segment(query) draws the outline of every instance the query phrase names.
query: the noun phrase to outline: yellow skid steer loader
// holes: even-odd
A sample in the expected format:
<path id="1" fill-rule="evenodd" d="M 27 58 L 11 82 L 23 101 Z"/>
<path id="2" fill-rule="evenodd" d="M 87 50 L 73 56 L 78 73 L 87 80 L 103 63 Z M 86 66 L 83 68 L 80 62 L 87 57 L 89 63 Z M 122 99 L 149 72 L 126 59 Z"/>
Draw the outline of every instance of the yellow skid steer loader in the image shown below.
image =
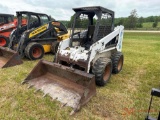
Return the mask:
<path id="1" fill-rule="evenodd" d="M 26 11 L 17 12 L 18 23 L 17 28 L 18 29 L 13 30 L 10 35 L 10 42 L 8 46 L 8 48 L 0 47 L 0 67 L 3 68 L 17 65 L 22 63 L 22 62 L 21 58 L 26 57 L 31 60 L 41 59 L 44 55 L 44 53 L 51 52 L 55 53 L 58 48 L 59 42 L 69 37 L 69 36 L 68 32 L 66 28 L 61 22 L 53 20 L 47 15 L 46 14 L 30 12 Z M 23 26 L 21 25 L 22 19 L 22 18 L 26 18 L 28 22 L 27 21 L 28 24 Z M 13 63 L 11 64 L 8 63 Z"/>

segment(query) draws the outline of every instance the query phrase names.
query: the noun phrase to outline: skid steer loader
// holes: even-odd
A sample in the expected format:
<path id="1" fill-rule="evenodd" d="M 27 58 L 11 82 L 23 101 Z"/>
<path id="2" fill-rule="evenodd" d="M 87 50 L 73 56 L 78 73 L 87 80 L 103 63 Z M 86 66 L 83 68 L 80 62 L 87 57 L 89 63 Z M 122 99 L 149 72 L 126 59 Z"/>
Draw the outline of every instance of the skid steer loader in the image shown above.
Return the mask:
<path id="1" fill-rule="evenodd" d="M 41 90 L 44 92 L 44 96 L 47 94 L 51 96 L 52 98 L 57 100 L 63 103 L 62 107 L 63 106 L 69 106 L 73 108 L 72 114 L 79 110 L 82 106 L 88 102 L 96 93 L 96 88 L 95 83 L 100 86 L 104 86 L 109 80 L 112 73 L 118 73 L 121 71 L 123 64 L 123 55 L 121 51 L 122 47 L 123 34 L 124 26 L 118 26 L 114 28 L 114 12 L 108 9 L 98 6 L 91 7 L 73 8 L 74 12 L 75 10 L 72 32 L 70 38 L 60 42 L 58 50 L 54 58 L 54 63 L 43 60 L 40 60 L 38 64 L 34 68 L 28 76 L 22 83 L 29 83 L 30 87 L 35 86 L 36 90 Z"/>
<path id="2" fill-rule="evenodd" d="M 51 51 L 54 52 L 57 50 L 59 42 L 60 41 L 69 37 L 66 27 L 60 22 L 53 20 L 47 15 L 45 14 L 30 12 L 26 11 L 22 11 L 20 12 L 16 12 L 17 14 L 18 22 L 17 29 L 13 30 L 11 34 L 10 35 L 10 42 L 8 46 L 8 48 L 4 48 L 0 47 L 0 65 L 2 68 L 11 66 L 10 63 L 12 63 L 12 66 L 19 64 L 23 63 L 22 62 L 21 58 L 25 57 L 24 56 L 32 60 L 40 59 L 43 57 L 44 53 L 51 52 Z M 22 18 L 26 18 L 28 22 L 27 21 L 27 25 L 23 26 L 21 25 L 22 19 Z M 16 58 L 16 63 L 12 62 L 13 60 L 14 62 Z"/>
<path id="3" fill-rule="evenodd" d="M 13 29 L 14 30 L 16 28 L 17 24 L 17 20 L 18 19 L 14 18 L 14 15 L 8 14 L 0 14 L 0 46 L 4 47 L 8 46 L 9 42 L 9 36 Z M 24 18 L 22 21 L 22 25 L 25 25 L 26 24 L 26 20 Z"/>

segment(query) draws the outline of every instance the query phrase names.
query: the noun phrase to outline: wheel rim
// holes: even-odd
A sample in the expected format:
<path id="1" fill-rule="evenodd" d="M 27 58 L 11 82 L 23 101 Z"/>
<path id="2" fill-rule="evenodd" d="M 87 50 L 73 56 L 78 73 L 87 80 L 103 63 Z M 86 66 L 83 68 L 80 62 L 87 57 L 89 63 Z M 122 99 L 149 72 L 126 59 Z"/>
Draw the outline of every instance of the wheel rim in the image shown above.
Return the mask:
<path id="1" fill-rule="evenodd" d="M 39 58 L 42 54 L 42 50 L 38 47 L 34 47 L 36 48 L 33 48 L 32 54 L 34 58 Z"/>
<path id="2" fill-rule="evenodd" d="M 6 41 L 5 38 L 0 38 L 0 46 L 5 46 L 6 45 Z"/>
<path id="3" fill-rule="evenodd" d="M 111 64 L 108 64 L 105 69 L 103 76 L 103 80 L 106 81 L 109 79 L 111 72 Z"/>
<path id="4" fill-rule="evenodd" d="M 123 56 L 121 56 L 118 62 L 118 71 L 120 71 L 122 67 L 123 63 Z"/>

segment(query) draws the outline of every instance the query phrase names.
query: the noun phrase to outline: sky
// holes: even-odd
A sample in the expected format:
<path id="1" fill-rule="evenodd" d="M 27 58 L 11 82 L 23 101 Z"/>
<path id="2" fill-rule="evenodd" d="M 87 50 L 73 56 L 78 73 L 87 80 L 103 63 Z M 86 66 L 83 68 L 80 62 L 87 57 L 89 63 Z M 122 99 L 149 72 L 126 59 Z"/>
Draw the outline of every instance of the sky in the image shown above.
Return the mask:
<path id="1" fill-rule="evenodd" d="M 109 9 L 115 12 L 115 16 L 116 18 L 121 17 L 128 17 L 133 9 L 136 9 L 139 17 L 147 17 L 152 15 L 155 16 L 160 16 L 160 0 L 1 0 L 0 5 L 0 13 L 5 13 L 12 14 L 16 15 L 16 11 L 30 11 L 34 12 L 43 13 L 50 15 L 57 20 L 70 20 L 70 18 L 74 13 L 75 12 L 71 9 L 74 8 L 78 7 L 95 6 L 101 6 Z"/>

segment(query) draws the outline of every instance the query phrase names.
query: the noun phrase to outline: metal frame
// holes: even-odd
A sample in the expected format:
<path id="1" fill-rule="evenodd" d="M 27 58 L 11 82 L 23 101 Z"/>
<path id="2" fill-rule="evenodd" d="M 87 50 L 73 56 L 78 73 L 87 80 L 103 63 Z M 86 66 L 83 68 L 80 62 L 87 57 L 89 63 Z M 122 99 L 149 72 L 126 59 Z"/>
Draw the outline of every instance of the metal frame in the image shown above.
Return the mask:
<path id="1" fill-rule="evenodd" d="M 40 24 L 42 24 L 42 22 L 40 18 L 40 16 L 46 16 L 48 19 L 49 22 L 51 19 L 47 14 L 40 13 L 25 11 L 17 11 L 16 13 L 18 20 L 18 26 L 20 25 L 21 25 L 22 14 L 23 14 L 27 15 L 28 19 L 27 28 L 28 31 L 29 27 L 29 26 L 31 22 L 30 20 L 31 16 L 32 15 L 36 16 L 38 19 Z M 20 27 L 17 27 L 17 29 L 18 28 Z"/>
<path id="2" fill-rule="evenodd" d="M 58 35 L 63 35 L 68 33 L 67 29 L 66 28 L 63 24 L 59 22 L 54 20 L 52 22 L 51 17 L 50 17 L 46 14 L 32 12 L 24 11 L 20 11 L 16 12 L 18 20 L 18 22 L 17 29 L 13 31 L 12 32 L 10 35 L 10 43 L 8 47 L 15 50 L 13 46 L 17 44 L 18 44 L 18 48 L 17 46 L 16 50 L 22 58 L 23 56 L 24 58 L 24 51 L 27 45 L 31 42 L 36 42 L 44 44 L 50 44 L 55 41 L 57 41 L 57 33 L 55 29 L 56 26 L 58 28 L 63 31 Z M 31 15 L 33 15 L 37 17 L 38 19 L 38 23 L 40 23 L 39 27 L 32 29 L 29 27 L 31 23 Z M 23 13 L 24 14 L 27 16 L 28 22 L 26 26 L 22 26 L 25 27 L 27 28 L 25 29 L 24 30 L 21 26 L 21 22 Z M 35 31 L 39 31 L 37 30 L 42 28 L 45 27 L 47 28 L 41 32 L 37 34 L 32 37 L 30 37 L 30 34 Z M 42 20 L 41 22 L 40 16 L 46 16 L 48 19 L 48 23 L 42 25 Z M 51 30 L 53 34 L 53 36 L 50 35 L 46 36 Z M 58 23 L 59 24 L 54 24 L 54 23 Z M 41 37 L 44 36 L 45 35 L 45 37 Z"/>
<path id="3" fill-rule="evenodd" d="M 4 23 L 0 24 L 0 32 L 1 32 L 5 31 L 6 33 L 7 29 L 9 29 L 15 27 L 16 27 L 14 23 L 13 24 L 14 20 L 14 15 L 10 14 L 0 14 L 0 17 L 4 17 L 6 20 L 7 18 L 6 23 Z M 11 22 L 8 21 L 9 16 L 11 18 Z M 11 23 L 11 24 L 10 25 L 10 23 Z M 5 26 L 5 27 L 4 28 L 4 26 Z"/>
<path id="4" fill-rule="evenodd" d="M 24 11 L 17 11 L 16 14 L 18 19 L 18 23 L 15 37 L 17 38 L 15 39 L 19 39 L 21 35 L 21 33 L 20 33 L 22 29 L 21 28 L 22 16 L 24 13 L 27 17 L 27 26 L 26 24 L 27 29 L 25 30 L 29 30 L 30 28 L 29 27 L 31 23 L 31 15 L 33 15 L 37 17 L 38 18 L 38 22 L 39 22 L 41 26 L 42 24 L 42 20 L 41 22 L 40 16 L 46 16 L 48 19 L 49 22 L 51 19 L 47 14 L 38 13 L 34 12 Z"/>
<path id="5" fill-rule="evenodd" d="M 113 30 L 114 24 L 114 12 L 112 11 L 99 6 L 95 6 L 91 7 L 86 7 L 78 8 L 74 8 L 72 9 L 76 12 L 75 15 L 72 31 L 73 31 L 71 37 L 71 38 L 61 42 L 59 48 L 58 53 L 57 51 L 55 62 L 61 64 L 61 61 L 65 61 L 66 62 L 72 67 L 72 65 L 77 65 L 85 69 L 85 70 L 88 74 L 90 71 L 91 66 L 94 64 L 93 62 L 97 55 L 101 53 L 106 53 L 109 51 L 107 50 L 114 51 L 121 51 L 122 47 L 123 33 L 124 27 L 122 26 L 118 26 L 114 29 Z M 89 18 L 91 26 L 93 23 L 93 17 L 95 14 L 98 18 L 98 19 L 95 26 L 95 30 L 93 36 L 93 41 L 89 49 L 87 51 L 84 47 L 80 46 L 77 46 L 75 49 L 72 45 L 74 33 L 76 18 L 76 17 L 80 15 L 82 13 L 84 13 L 88 15 L 90 19 Z M 100 26 L 99 21 L 101 20 L 102 14 L 103 13 L 107 13 L 111 15 L 112 19 L 111 31 L 110 33 L 99 40 L 97 38 L 98 31 Z M 116 43 L 109 48 L 106 48 L 111 41 L 115 39 L 118 42 Z M 69 48 L 69 50 L 65 50 L 65 48 Z"/>
<path id="6" fill-rule="evenodd" d="M 0 14 L 1 17 L 11 17 L 13 23 L 14 17 L 14 15 L 10 14 Z M 9 23 L 8 21 L 6 24 Z"/>
<path id="7" fill-rule="evenodd" d="M 151 93 L 151 97 L 149 106 L 147 115 L 145 119 L 145 120 L 160 120 L 160 112 L 159 110 L 159 114 L 157 118 L 158 119 L 154 118 L 153 118 L 149 115 L 151 107 L 152 101 L 153 96 L 160 97 L 160 89 L 152 88 Z"/>
<path id="8" fill-rule="evenodd" d="M 19 55 L 23 57 L 24 55 L 24 51 L 27 45 L 32 42 L 35 42 L 43 44 L 50 44 L 55 41 L 57 41 L 58 37 L 57 39 L 57 33 L 55 29 L 56 26 L 58 28 L 64 31 L 59 35 L 63 35 L 68 33 L 67 29 L 66 28 L 61 22 L 55 21 L 54 22 L 58 22 L 60 24 L 58 25 L 53 25 L 53 22 L 54 21 L 50 21 L 50 22 L 41 26 L 37 28 L 32 30 L 32 29 L 26 32 L 25 32 L 22 34 L 18 44 L 17 50 L 16 50 L 19 54 Z M 47 26 L 46 30 L 45 30 L 38 34 L 30 38 L 29 37 L 30 34 L 38 29 L 44 27 L 42 26 Z M 42 37 L 42 36 L 52 31 L 54 34 L 53 36 L 49 35 L 50 36 Z"/>
<path id="9" fill-rule="evenodd" d="M 111 10 L 104 8 L 100 6 L 95 6 L 91 7 L 84 7 L 78 8 L 74 8 L 72 9 L 76 12 L 74 16 L 75 16 L 74 19 L 72 30 L 71 39 L 71 43 L 74 35 L 74 31 L 75 27 L 76 19 L 80 14 L 84 14 L 88 15 L 89 19 L 89 24 L 92 25 L 93 25 L 93 17 L 96 15 L 98 18 L 97 22 L 96 22 L 94 34 L 93 38 L 93 42 L 96 42 L 97 40 L 97 36 L 99 28 L 99 23 L 101 19 L 102 15 L 102 13 L 107 13 L 111 15 L 112 19 L 111 31 L 115 30 L 114 29 L 114 12 Z"/>

